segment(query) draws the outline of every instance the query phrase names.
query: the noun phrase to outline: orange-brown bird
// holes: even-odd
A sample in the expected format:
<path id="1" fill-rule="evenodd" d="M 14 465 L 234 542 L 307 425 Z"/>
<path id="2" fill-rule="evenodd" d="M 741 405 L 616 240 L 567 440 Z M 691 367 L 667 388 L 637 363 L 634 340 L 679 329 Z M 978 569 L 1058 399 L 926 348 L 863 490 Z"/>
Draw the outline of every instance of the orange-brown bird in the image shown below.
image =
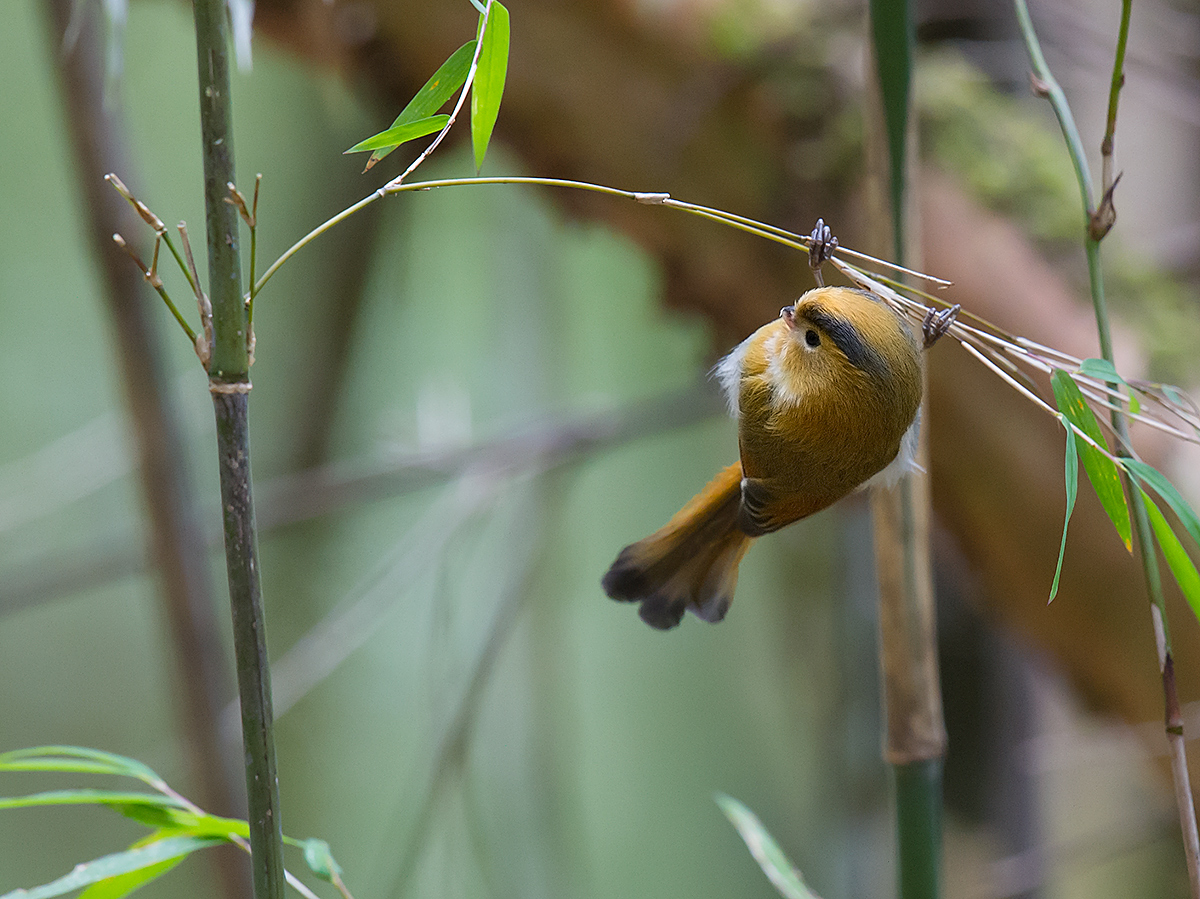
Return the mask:
<path id="1" fill-rule="evenodd" d="M 738 421 L 740 460 L 724 469 L 659 531 L 623 549 L 602 580 L 602 587 L 612 599 L 640 602 L 640 617 L 656 629 L 675 627 L 688 609 L 707 622 L 722 621 L 734 595 L 738 566 L 753 539 L 815 513 L 873 479 L 893 481 L 913 465 L 922 383 L 919 343 L 901 316 L 877 296 L 854 288 L 823 287 L 808 292 L 735 348 L 714 369 Z"/>

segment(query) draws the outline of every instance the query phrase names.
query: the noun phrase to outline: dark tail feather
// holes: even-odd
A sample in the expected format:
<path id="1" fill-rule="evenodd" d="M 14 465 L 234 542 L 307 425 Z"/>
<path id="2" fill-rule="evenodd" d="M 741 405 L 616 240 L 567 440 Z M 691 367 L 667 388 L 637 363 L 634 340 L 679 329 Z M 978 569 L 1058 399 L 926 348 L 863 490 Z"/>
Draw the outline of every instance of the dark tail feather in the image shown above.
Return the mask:
<path id="1" fill-rule="evenodd" d="M 639 614 L 650 626 L 665 630 L 678 625 L 689 607 L 699 618 L 714 623 L 723 619 L 733 598 L 739 563 L 753 539 L 738 529 L 737 518 L 741 495 L 742 468 L 738 462 L 723 470 L 661 529 L 640 541 L 624 548 L 602 580 L 603 589 L 614 600 L 640 602 Z"/>

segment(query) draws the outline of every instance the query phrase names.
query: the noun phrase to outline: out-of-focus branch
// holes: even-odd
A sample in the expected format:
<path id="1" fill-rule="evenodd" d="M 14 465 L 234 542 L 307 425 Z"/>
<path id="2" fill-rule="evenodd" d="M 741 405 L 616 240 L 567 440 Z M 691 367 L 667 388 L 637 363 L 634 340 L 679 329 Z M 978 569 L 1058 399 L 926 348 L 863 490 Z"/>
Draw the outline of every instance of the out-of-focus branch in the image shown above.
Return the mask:
<path id="1" fill-rule="evenodd" d="M 619 408 L 557 417 L 473 446 L 327 466 L 279 478 L 260 486 L 257 516 L 260 531 L 268 531 L 371 502 L 387 499 L 451 480 L 472 469 L 497 475 L 516 474 L 537 467 L 561 466 L 625 442 L 683 427 L 724 413 L 724 404 L 710 384 Z M 76 551 L 70 563 L 64 563 L 56 553 L 54 566 L 38 558 L 22 568 L 7 570 L 0 586 L 0 614 L 12 612 L 140 572 L 147 562 L 130 538 L 116 538 L 89 551 Z M 214 525 L 203 531 L 204 547 L 215 548 L 222 538 L 214 512 L 203 517 Z"/>

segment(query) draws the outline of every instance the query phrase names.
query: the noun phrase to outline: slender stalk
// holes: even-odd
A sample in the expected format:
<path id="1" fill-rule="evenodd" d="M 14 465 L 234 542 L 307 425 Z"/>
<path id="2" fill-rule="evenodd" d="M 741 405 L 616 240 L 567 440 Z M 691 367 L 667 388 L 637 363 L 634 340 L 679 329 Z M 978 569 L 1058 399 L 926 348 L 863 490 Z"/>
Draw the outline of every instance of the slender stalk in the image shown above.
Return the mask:
<path id="1" fill-rule="evenodd" d="M 1151 606 L 1151 615 L 1164 693 L 1165 725 L 1192 897 L 1200 899 L 1200 842 L 1189 775 L 1167 614 L 1158 563 L 1142 492 L 1123 470 L 1141 562 Z M 1035 84 L 1053 86 L 1043 93 L 1050 102 L 1061 125 L 1078 179 L 1081 196 L 1086 209 L 1085 249 L 1101 356 L 1113 363 L 1112 343 L 1104 289 L 1099 242 L 1106 232 L 1093 229 L 1094 199 L 1085 156 L 1068 102 L 1047 67 L 1024 0 L 1014 0 L 1021 29 L 1034 71 Z M 1107 124 L 1102 149 L 1107 167 L 1115 137 L 1117 98 L 1123 79 L 1123 62 L 1129 24 L 1130 3 L 1124 3 L 1111 88 Z M 1119 407 L 1110 409 L 1118 456 L 1132 456 L 1126 415 Z M 1105 203 L 1111 203 L 1112 182 L 1105 185 Z"/>
<path id="2" fill-rule="evenodd" d="M 1113 165 L 1115 146 L 1115 132 L 1120 91 L 1124 84 L 1124 66 L 1132 4 L 1132 0 L 1122 0 L 1122 14 L 1111 80 L 1105 134 L 1101 144 L 1102 160 L 1102 189 L 1106 193 L 1114 186 Z"/>
<path id="3" fill-rule="evenodd" d="M 901 897 L 941 895 L 942 789 L 943 757 L 939 756 L 892 766 L 896 806 L 897 848 Z"/>
<path id="4" fill-rule="evenodd" d="M 947 743 L 938 670 L 934 596 L 929 541 L 930 500 L 927 475 L 909 471 L 893 491 L 873 490 L 871 504 L 879 594 L 880 661 L 885 719 L 884 756 L 890 767 L 894 789 L 898 892 L 901 899 L 936 899 L 941 896 L 943 764 Z M 912 159 L 906 150 L 913 137 L 910 99 L 912 22 L 907 0 L 873 0 L 870 7 L 873 42 L 870 80 L 879 99 L 869 105 L 867 141 L 873 193 L 891 214 L 872 216 L 877 223 L 876 249 L 890 244 L 891 256 L 901 265 L 909 262 L 908 255 L 918 252 L 907 230 L 916 219 L 911 196 Z M 919 456 L 927 459 L 927 433 L 922 433 Z"/>
<path id="5" fill-rule="evenodd" d="M 632 200 L 649 205 L 662 205 L 702 217 L 795 248 L 807 251 L 809 237 L 740 215 L 671 198 L 667 193 L 630 191 L 593 183 L 566 179 L 519 176 L 492 176 L 445 179 L 385 185 L 315 228 L 284 252 L 264 273 L 255 286 L 258 292 L 283 264 L 305 246 L 338 224 L 379 199 L 392 194 L 457 186 L 498 184 L 545 186 L 588 191 Z M 840 245 L 837 254 L 854 258 L 946 287 L 950 282 Z M 842 260 L 834 259 L 832 264 L 844 266 Z"/>
<path id="6" fill-rule="evenodd" d="M 885 714 L 884 757 L 890 766 L 895 791 L 899 894 L 903 899 L 940 896 L 942 768 L 946 745 L 938 673 L 932 577 L 928 555 L 928 486 L 925 477 L 910 473 L 893 491 L 873 490 L 871 504 L 880 600 L 880 655 Z"/>
<path id="7" fill-rule="evenodd" d="M 229 183 L 235 183 L 226 4 L 223 0 L 193 0 L 197 46 L 209 272 L 213 336 L 208 366 L 216 422 L 226 555 L 245 752 L 249 826 L 254 886 L 256 899 L 282 899 L 285 884 L 270 685 L 252 495 L 248 417 L 249 321 L 241 287 L 238 211 L 226 201 Z"/>
<path id="8" fill-rule="evenodd" d="M 214 393 L 224 530 L 245 757 L 255 899 L 282 899 L 284 880 L 281 828 L 273 731 L 273 712 L 258 568 L 254 514 L 249 470 L 248 397 L 246 393 Z"/>
<path id="9" fill-rule="evenodd" d="M 1014 0 L 1019 25 L 1032 63 L 1034 91 L 1049 100 L 1060 125 L 1083 197 L 1086 217 L 1090 218 L 1095 206 L 1090 173 L 1083 144 L 1062 88 L 1053 75 L 1043 55 L 1025 0 Z"/>
<path id="10" fill-rule="evenodd" d="M 179 412 L 170 401 L 171 381 L 139 274 L 109 238 L 115 231 L 130 233 L 141 224 L 120 194 L 105 183 L 104 173 L 129 169 L 119 103 L 104 95 L 97 8 L 75 10 L 75 14 L 88 18 L 68 52 L 63 44 L 75 5 L 69 0 L 44 0 L 52 53 L 57 60 L 67 128 L 76 163 L 80 215 L 98 265 L 98 276 L 109 316 L 138 460 L 138 472 L 147 518 L 145 533 L 160 586 L 160 601 L 176 667 L 174 706 L 193 792 L 199 803 L 218 815 L 241 815 L 242 800 L 236 754 L 225 752 L 219 736 L 220 712 L 232 689 L 208 563 L 208 552 L 197 512 L 199 504 L 186 466 Z M 250 886 L 243 863 L 228 853 L 205 853 L 216 872 L 222 897 L 233 899 L 250 895 Z M 156 275 L 152 281 L 187 332 L 189 327 L 166 296 Z"/>

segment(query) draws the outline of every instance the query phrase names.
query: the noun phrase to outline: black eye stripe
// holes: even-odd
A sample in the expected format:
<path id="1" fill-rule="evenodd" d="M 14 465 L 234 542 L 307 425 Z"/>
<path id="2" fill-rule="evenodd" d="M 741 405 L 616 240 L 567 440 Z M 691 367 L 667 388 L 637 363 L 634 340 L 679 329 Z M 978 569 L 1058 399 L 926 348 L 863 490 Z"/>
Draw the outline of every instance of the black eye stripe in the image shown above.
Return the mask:
<path id="1" fill-rule="evenodd" d="M 851 322 L 832 313 L 820 305 L 809 305 L 801 311 L 806 318 L 823 331 L 844 354 L 853 365 L 878 378 L 886 378 L 888 373 L 887 365 L 878 352 L 866 342 L 861 333 Z"/>

